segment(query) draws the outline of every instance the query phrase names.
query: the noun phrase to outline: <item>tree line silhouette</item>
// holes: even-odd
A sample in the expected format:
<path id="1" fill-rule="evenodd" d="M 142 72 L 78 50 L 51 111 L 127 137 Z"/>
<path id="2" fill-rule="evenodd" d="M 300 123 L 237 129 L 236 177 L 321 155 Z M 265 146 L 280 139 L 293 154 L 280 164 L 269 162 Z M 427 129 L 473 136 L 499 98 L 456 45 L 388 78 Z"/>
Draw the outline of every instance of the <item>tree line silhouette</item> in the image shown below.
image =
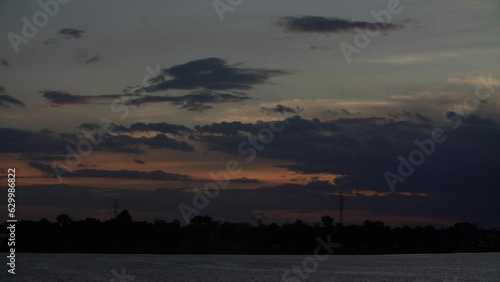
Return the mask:
<path id="1" fill-rule="evenodd" d="M 335 250 L 335 254 L 379 254 L 402 253 L 478 252 L 500 251 L 500 231 L 493 229 L 481 229 L 477 224 L 462 222 L 446 228 L 437 229 L 431 226 L 419 227 L 411 227 L 407 226 L 392 228 L 379 221 L 366 220 L 362 225 L 347 225 L 335 224 L 333 218 L 327 216 L 321 217 L 321 223 L 309 225 L 300 220 L 281 225 L 275 223 L 265 224 L 259 220 L 254 226 L 247 222 L 219 222 L 208 215 L 192 217 L 190 224 L 183 226 L 179 220 L 168 222 L 162 220 L 134 222 L 130 214 L 125 209 L 117 217 L 104 222 L 94 218 L 76 221 L 66 214 L 59 215 L 54 223 L 44 218 L 39 221 L 19 221 L 16 226 L 16 251 L 21 252 L 49 252 L 110 253 L 218 254 L 311 254 L 317 245 L 317 237 L 326 238 L 330 235 L 333 242 L 342 244 Z M 2 252 L 8 250 L 6 239 L 1 241 Z M 7 233 L 6 224 L 0 227 L 0 233 Z"/>

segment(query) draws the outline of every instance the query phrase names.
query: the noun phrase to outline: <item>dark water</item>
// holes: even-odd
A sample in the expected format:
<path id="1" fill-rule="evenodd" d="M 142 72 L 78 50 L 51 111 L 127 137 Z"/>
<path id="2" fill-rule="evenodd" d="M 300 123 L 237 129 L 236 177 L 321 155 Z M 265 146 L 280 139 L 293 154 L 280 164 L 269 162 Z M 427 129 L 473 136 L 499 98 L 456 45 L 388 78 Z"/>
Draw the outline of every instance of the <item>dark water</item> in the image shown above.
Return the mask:
<path id="1" fill-rule="evenodd" d="M 104 255 L 82 254 L 18 254 L 16 269 L 16 275 L 7 274 L 7 265 L 4 266 L 0 275 L 0 281 L 110 281 L 114 282 L 137 281 L 171 281 L 175 282 L 212 281 L 282 281 L 282 274 L 287 270 L 291 271 L 294 264 L 301 271 L 304 279 L 292 275 L 288 275 L 290 282 L 305 281 L 500 281 L 500 253 L 488 253 L 486 254 L 448 254 L 388 255 L 332 256 L 316 265 L 312 257 L 305 256 L 227 255 Z"/>

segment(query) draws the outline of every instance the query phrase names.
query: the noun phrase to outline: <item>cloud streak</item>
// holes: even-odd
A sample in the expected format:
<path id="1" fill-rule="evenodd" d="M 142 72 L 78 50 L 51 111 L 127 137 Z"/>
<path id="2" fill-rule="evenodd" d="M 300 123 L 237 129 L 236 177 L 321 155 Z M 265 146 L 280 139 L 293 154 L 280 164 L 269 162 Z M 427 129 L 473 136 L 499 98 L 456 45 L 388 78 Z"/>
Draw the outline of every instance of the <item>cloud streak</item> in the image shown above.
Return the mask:
<path id="1" fill-rule="evenodd" d="M 193 111 L 202 112 L 213 108 L 214 107 L 208 104 L 213 104 L 232 103 L 241 102 L 253 99 L 244 94 L 215 93 L 209 92 L 205 92 L 201 93 L 195 93 L 178 96 L 146 96 L 139 98 L 131 100 L 127 103 L 130 105 L 141 105 L 149 103 L 156 103 L 167 102 L 173 105 L 177 106 L 181 109 L 185 109 L 189 111 Z"/>
<path id="2" fill-rule="evenodd" d="M 61 106 L 75 104 L 92 104 L 103 101 L 110 101 L 111 99 L 115 99 L 127 96 L 132 97 L 136 97 L 139 95 L 133 94 L 110 94 L 89 96 L 83 95 L 77 95 L 71 94 L 67 92 L 55 90 L 44 90 L 39 92 L 44 98 L 48 100 L 49 104 L 53 106 Z"/>
<path id="3" fill-rule="evenodd" d="M 333 17 L 309 16 L 293 16 L 281 18 L 277 25 L 284 27 L 286 31 L 296 33 L 313 33 L 334 34 L 355 32 L 355 29 L 364 29 L 367 27 L 373 27 L 377 26 L 377 28 L 383 31 L 392 31 L 401 29 L 405 26 L 388 23 L 383 23 L 360 21 L 354 21 Z"/>
<path id="4" fill-rule="evenodd" d="M 99 178 L 122 179 L 131 179 L 154 180 L 163 180 L 167 181 L 174 180 L 189 180 L 189 177 L 179 174 L 167 173 L 161 170 L 149 171 L 118 170 L 108 170 L 86 169 L 80 169 L 82 170 L 70 171 L 65 171 L 64 177 L 79 178 Z M 48 175 L 55 177 L 57 177 L 54 170 L 52 166 L 37 162 L 30 162 L 29 165 L 34 168 L 39 170 Z"/>
<path id="5" fill-rule="evenodd" d="M 0 107 L 6 108 L 10 108 L 10 104 L 11 105 L 22 107 L 25 107 L 24 103 L 21 101 L 7 94 L 7 91 L 1 85 L 0 88 Z"/>
<path id="6" fill-rule="evenodd" d="M 60 34 L 66 37 L 70 38 L 77 39 L 82 37 L 83 33 L 85 33 L 85 31 L 71 28 L 64 28 L 59 31 L 59 35 Z"/>
<path id="7" fill-rule="evenodd" d="M 0 60 L 0 64 L 4 67 L 6 67 L 4 68 L 10 67 L 10 63 L 6 60 L 8 59 L 2 58 Z"/>
<path id="8" fill-rule="evenodd" d="M 225 60 L 218 58 L 206 58 L 189 62 L 182 64 L 173 66 L 169 68 L 163 69 L 160 75 L 150 80 L 151 85 L 145 87 L 145 91 L 157 91 L 177 89 L 178 90 L 197 90 L 201 89 L 206 90 L 247 90 L 252 88 L 256 85 L 264 83 L 273 76 L 289 74 L 289 72 L 278 70 L 274 70 L 254 68 L 243 68 L 238 65 L 228 65 Z"/>
<path id="9" fill-rule="evenodd" d="M 268 114 L 283 114 L 281 115 L 290 114 L 297 114 L 302 113 L 303 109 L 297 106 L 288 106 L 279 104 L 272 107 L 261 107 L 261 112 Z"/>
<path id="10" fill-rule="evenodd" d="M 128 127 L 120 126 L 116 126 L 114 132 L 126 132 L 130 133 L 135 132 L 157 132 L 171 134 L 181 136 L 183 136 L 193 132 L 193 130 L 185 126 L 181 125 L 172 124 L 164 122 L 152 123 L 139 123 L 141 122 L 132 124 Z M 93 129 L 98 128 L 98 125 L 92 124 L 82 124 L 81 127 L 86 127 L 89 129 Z"/>

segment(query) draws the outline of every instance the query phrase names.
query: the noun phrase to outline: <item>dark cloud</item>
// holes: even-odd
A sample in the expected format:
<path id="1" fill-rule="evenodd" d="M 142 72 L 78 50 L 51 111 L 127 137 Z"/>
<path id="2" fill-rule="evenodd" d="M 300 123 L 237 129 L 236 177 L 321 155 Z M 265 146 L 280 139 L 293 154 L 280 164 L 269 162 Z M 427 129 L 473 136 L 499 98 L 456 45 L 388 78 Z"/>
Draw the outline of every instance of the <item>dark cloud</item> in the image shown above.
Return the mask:
<path id="1" fill-rule="evenodd" d="M 111 133 L 128 133 L 146 131 L 154 131 L 166 133 L 170 133 L 175 135 L 182 136 L 188 133 L 187 128 L 183 126 L 164 123 L 148 124 L 136 123 L 129 128 L 112 124 L 108 128 L 108 132 L 103 132 L 104 136 L 102 141 L 96 148 L 97 150 L 101 150 L 134 154 L 140 154 L 144 151 L 138 147 L 144 145 L 157 149 L 170 149 L 184 151 L 193 151 L 194 149 L 191 145 L 184 141 L 179 141 L 162 134 L 158 134 L 153 137 L 140 137 L 136 138 L 128 135 L 115 135 Z M 101 126 L 95 123 L 84 123 L 79 126 L 80 129 L 91 132 L 97 132 L 102 131 Z M 65 138 L 72 139 L 75 143 L 85 137 L 82 135 L 75 135 L 70 137 L 68 136 Z"/>
<path id="2" fill-rule="evenodd" d="M 21 101 L 9 95 L 8 94 L 6 90 L 1 85 L 0 87 L 0 107 L 6 108 L 10 108 L 10 105 L 25 107 L 24 103 Z"/>
<path id="3" fill-rule="evenodd" d="M 3 136 L 0 141 L 0 153 L 22 153 L 26 154 L 45 153 L 49 159 L 58 159 L 61 154 L 68 154 L 67 147 L 69 146 L 74 150 L 76 146 L 80 141 L 89 139 L 84 132 L 76 133 L 63 133 L 57 134 L 49 131 L 37 132 L 7 128 L 0 128 L 0 136 Z M 145 146 L 157 149 L 169 149 L 182 151 L 186 152 L 195 150 L 189 143 L 170 138 L 163 134 L 158 134 L 153 137 L 142 137 L 136 138 L 125 135 L 113 135 L 108 132 L 100 132 L 103 134 L 101 142 L 93 147 L 94 150 L 131 154 L 141 154 L 145 151 L 139 146 Z M 85 124 L 81 129 L 93 131 L 101 128 Z M 112 126 L 109 126 L 110 132 L 112 132 Z"/>
<path id="4" fill-rule="evenodd" d="M 6 67 L 10 67 L 10 63 L 6 60 L 8 59 L 2 58 L 0 59 L 0 63 L 2 66 L 8 68 Z"/>
<path id="5" fill-rule="evenodd" d="M 389 116 L 396 119 L 401 119 L 414 120 L 427 123 L 432 121 L 431 120 L 431 119 L 427 117 L 420 113 L 416 112 L 417 113 L 413 113 L 406 111 L 404 111 L 400 113 L 388 114 L 388 116 Z"/>
<path id="6" fill-rule="evenodd" d="M 136 97 L 139 95 L 133 94 L 110 94 L 89 96 L 81 95 L 76 95 L 61 91 L 53 90 L 45 90 L 40 92 L 45 99 L 47 99 L 52 106 L 60 106 L 74 104 L 91 104 L 103 101 L 105 102 L 109 102 L 113 99 L 121 98 L 126 96 L 129 97 Z"/>
<path id="7" fill-rule="evenodd" d="M 89 64 L 97 61 L 101 58 L 100 57 L 99 55 L 95 55 L 85 60 L 85 64 Z"/>
<path id="8" fill-rule="evenodd" d="M 71 28 L 64 28 L 59 31 L 59 34 L 63 35 L 69 38 L 80 38 L 85 31 L 81 30 L 79 30 Z"/>
<path id="9" fill-rule="evenodd" d="M 431 120 L 427 117 L 419 113 L 415 113 L 415 118 L 420 121 L 425 122 L 430 122 Z"/>
<path id="10" fill-rule="evenodd" d="M 491 117 L 483 118 L 479 116 L 472 114 L 467 118 L 462 120 L 465 124 L 475 126 L 484 128 L 485 126 L 488 127 L 498 127 L 499 125 L 499 123 L 493 120 Z"/>
<path id="11" fill-rule="evenodd" d="M 187 176 L 179 174 L 168 173 L 159 170 L 143 172 L 145 171 L 119 170 L 115 171 L 109 170 L 85 169 L 79 169 L 81 170 L 69 171 L 64 171 L 64 177 L 79 178 L 106 178 L 129 179 L 157 180 L 186 180 L 190 179 Z M 29 164 L 30 166 L 39 170 L 50 176 L 57 177 L 54 168 L 50 165 L 45 164 L 36 162 L 30 162 Z"/>
<path id="12" fill-rule="evenodd" d="M 228 65 L 225 60 L 217 58 L 207 58 L 186 63 L 161 70 L 161 74 L 149 80 L 150 85 L 143 87 L 127 87 L 124 94 L 133 98 L 127 104 L 132 105 L 142 105 L 148 103 L 166 102 L 185 110 L 201 112 L 213 108 L 213 104 L 232 103 L 241 102 L 252 99 L 244 93 L 239 92 L 236 90 L 248 90 L 259 84 L 267 82 L 272 76 L 290 74 L 286 71 L 251 68 L 243 68 L 238 65 Z M 106 95 L 74 95 L 63 91 L 49 90 L 39 91 L 53 106 L 58 106 L 72 104 L 92 104 L 107 99 L 117 98 L 121 96 L 116 94 Z M 177 96 L 163 95 L 149 96 L 141 94 L 149 92 L 162 91 L 171 89 L 184 90 L 192 90 L 192 93 Z M 92 62 L 98 59 L 98 55 L 87 59 L 87 63 Z M 217 90 L 227 90 L 229 93 L 212 92 Z M 77 56 L 87 57 L 86 52 Z"/>
<path id="13" fill-rule="evenodd" d="M 185 109 L 189 111 L 197 111 L 201 112 L 213 108 L 212 104 L 234 103 L 241 102 L 252 99 L 243 93 L 236 93 L 232 94 L 228 93 L 222 93 L 202 92 L 194 93 L 178 96 L 142 96 L 137 93 L 111 94 L 99 95 L 75 95 L 63 91 L 51 90 L 46 90 L 38 92 L 53 106 L 61 106 L 75 104 L 84 104 L 107 103 L 114 99 L 126 97 L 128 98 L 127 105 L 138 106 L 149 103 L 160 103 L 165 102 L 177 106 L 181 109 Z"/>
<path id="14" fill-rule="evenodd" d="M 276 114 L 276 113 L 284 115 L 285 114 L 298 114 L 302 112 L 304 110 L 303 109 L 297 106 L 294 107 L 283 105 L 278 104 L 273 107 L 261 107 L 261 112 L 268 114 Z"/>
<path id="15" fill-rule="evenodd" d="M 43 97 L 47 99 L 54 106 L 58 105 L 75 104 L 87 104 L 91 102 L 91 97 L 84 96 L 78 95 L 73 95 L 65 92 L 49 90 L 43 90 L 45 91 L 40 91 Z"/>
<path id="16" fill-rule="evenodd" d="M 389 187 L 384 177 L 386 171 L 397 173 L 400 155 L 408 160 L 410 153 L 420 148 L 414 142 L 431 138 L 431 131 L 439 125 L 417 122 L 388 120 L 381 118 L 346 118 L 333 121 L 306 120 L 298 117 L 288 119 L 289 123 L 283 131 L 275 134 L 271 143 L 265 145 L 265 149 L 256 152 L 258 158 L 270 158 L 295 162 L 297 164 L 281 166 L 295 172 L 308 174 L 325 173 L 345 175 L 335 183 L 344 190 L 372 190 L 389 193 Z M 405 182 L 396 184 L 396 190 L 417 193 L 428 193 L 432 196 L 418 201 L 422 206 L 418 207 L 418 202 L 412 202 L 408 199 L 398 203 L 394 197 L 386 203 L 383 197 L 372 201 L 359 201 L 359 207 L 367 207 L 372 204 L 381 205 L 381 201 L 388 205 L 386 211 L 396 215 L 407 214 L 412 210 L 420 214 L 437 217 L 458 216 L 480 221 L 488 217 L 487 223 L 500 216 L 500 211 L 491 197 L 499 198 L 497 170 L 500 165 L 500 125 L 489 118 L 484 118 L 472 115 L 467 119 L 463 119 L 461 127 L 453 131 L 449 125 L 443 127 L 448 139 L 444 143 L 436 145 L 435 152 L 426 159 Z M 271 127 L 268 122 L 252 123 L 226 122 L 197 127 L 199 133 L 198 138 L 208 146 L 209 150 L 220 151 L 231 154 L 238 154 L 238 149 L 242 142 L 247 142 L 243 149 L 253 148 L 247 143 L 249 135 L 257 137 L 261 129 Z M 273 200 L 276 206 L 282 199 L 277 194 Z M 469 216 L 462 212 L 465 208 L 470 211 Z M 247 150 L 244 156 L 250 156 Z"/>
<path id="17" fill-rule="evenodd" d="M 142 160 L 138 159 L 134 159 L 134 162 L 138 164 L 144 164 L 146 163 Z"/>
<path id="18" fill-rule="evenodd" d="M 77 39 L 82 37 L 83 33 L 85 33 L 85 31 L 71 28 L 66 28 L 62 29 L 58 32 L 59 36 L 53 37 L 43 40 L 43 44 L 47 45 L 51 45 L 56 44 L 60 41 L 62 40 Z"/>
<path id="19" fill-rule="evenodd" d="M 289 123 L 282 132 L 276 133 L 271 143 L 265 145 L 265 149 L 257 152 L 258 157 L 292 161 L 296 164 L 281 166 L 299 173 L 326 173 L 346 175 L 337 182 L 345 189 L 369 189 L 386 192 L 390 190 L 384 176 L 384 172 L 389 171 L 397 173 L 399 163 L 398 156 L 409 159 L 409 154 L 419 148 L 414 141 L 431 138 L 431 132 L 439 125 L 417 122 L 388 120 L 381 118 L 345 118 L 332 121 L 307 120 L 298 117 L 288 119 Z M 404 183 L 398 183 L 395 188 L 399 191 L 437 193 L 443 196 L 450 193 L 464 196 L 471 192 L 491 196 L 498 182 L 495 169 L 500 166 L 500 125 L 487 118 L 472 116 L 468 119 L 463 119 L 461 127 L 455 131 L 448 126 L 443 127 L 448 137 L 445 143 L 436 145 L 435 153 L 427 157 L 425 163 L 415 169 L 415 173 L 406 179 Z M 268 122 L 250 124 L 234 123 L 219 123 L 197 127 L 199 140 L 207 145 L 209 150 L 221 151 L 237 155 L 240 144 L 248 139 L 249 135 L 257 137 L 262 128 L 271 127 Z M 248 143 L 244 149 L 252 148 Z M 245 156 L 250 156 L 247 150 Z"/>
<path id="20" fill-rule="evenodd" d="M 330 116 L 348 116 L 357 115 L 361 115 L 361 113 L 359 112 L 354 113 L 349 111 L 345 109 L 342 109 L 338 111 L 334 110 L 328 110 L 323 113 Z"/>
<path id="21" fill-rule="evenodd" d="M 116 136 L 112 135 L 106 138 L 103 143 L 103 146 L 108 149 L 111 149 L 117 145 L 121 147 L 127 146 L 129 148 L 134 145 L 146 145 L 152 148 L 157 149 L 170 149 L 188 152 L 189 151 L 194 151 L 194 149 L 191 145 L 184 141 L 179 141 L 175 139 L 170 138 L 163 134 L 158 134 L 155 136 L 150 138 L 146 137 L 142 137 L 136 138 L 130 136 L 124 135 L 118 135 Z"/>
<path id="22" fill-rule="evenodd" d="M 213 108 L 213 107 L 206 104 L 214 104 L 231 103 L 240 102 L 251 99 L 251 98 L 244 94 L 213 93 L 211 92 L 204 92 L 202 93 L 196 93 L 188 94 L 180 96 L 146 96 L 136 99 L 130 100 L 127 104 L 135 105 L 139 105 L 147 103 L 152 103 L 167 102 L 177 106 L 182 109 L 186 109 L 189 111 L 197 111 L 201 112 L 205 110 Z"/>
<path id="23" fill-rule="evenodd" d="M 150 80 L 151 85 L 145 88 L 146 91 L 157 91 L 174 89 L 189 90 L 195 90 L 199 89 L 206 90 L 247 90 L 258 84 L 264 83 L 272 76 L 288 74 L 286 71 L 251 68 L 243 68 L 238 65 L 228 65 L 225 60 L 218 58 L 206 58 L 163 69 L 160 75 Z"/>
<path id="24" fill-rule="evenodd" d="M 116 126 L 114 132 L 149 132 L 147 131 L 156 132 L 167 133 L 175 135 L 184 136 L 194 131 L 186 126 L 181 125 L 171 124 L 163 122 L 155 123 L 139 123 L 141 122 L 132 124 L 128 127 L 120 126 Z"/>
<path id="25" fill-rule="evenodd" d="M 111 135 L 107 135 L 99 145 L 96 149 L 102 151 L 114 152 L 119 153 L 132 154 L 139 155 L 144 153 L 144 150 L 139 147 L 138 144 L 124 142 L 124 138 L 116 137 Z"/>
<path id="26" fill-rule="evenodd" d="M 202 126 L 198 125 L 194 127 L 199 133 L 208 134 L 215 134 L 234 135 L 238 135 L 241 131 L 245 132 L 249 132 L 255 129 L 255 125 L 251 123 L 243 123 L 237 121 L 233 122 L 229 122 L 213 123 L 209 125 L 204 125 Z"/>
<path id="27" fill-rule="evenodd" d="M 411 113 L 407 111 L 402 111 L 404 112 L 392 114 L 388 114 L 389 116 L 394 118 L 398 118 L 402 117 L 403 118 L 410 119 L 414 117 L 415 116 Z"/>
<path id="28" fill-rule="evenodd" d="M 286 17 L 281 19 L 277 25 L 282 26 L 289 32 L 302 33 L 337 33 L 354 32 L 356 28 L 363 30 L 367 27 L 374 29 L 376 28 L 383 31 L 390 31 L 404 28 L 405 26 L 388 23 L 383 23 L 360 21 L 354 21 L 333 17 L 309 16 L 297 16 L 293 17 Z"/>
<path id="29" fill-rule="evenodd" d="M 101 130 L 101 126 L 102 127 L 99 123 L 83 123 L 77 128 L 89 131 L 92 131 Z M 112 124 L 111 123 L 110 127 L 116 128 L 117 126 L 118 125 Z M 116 130 L 115 128 L 114 132 Z"/>
<path id="30" fill-rule="evenodd" d="M 7 153 L 64 153 L 64 149 L 68 144 L 64 139 L 54 134 L 43 132 L 35 132 L 10 128 L 0 128 L 0 146 L 0 152 Z"/>

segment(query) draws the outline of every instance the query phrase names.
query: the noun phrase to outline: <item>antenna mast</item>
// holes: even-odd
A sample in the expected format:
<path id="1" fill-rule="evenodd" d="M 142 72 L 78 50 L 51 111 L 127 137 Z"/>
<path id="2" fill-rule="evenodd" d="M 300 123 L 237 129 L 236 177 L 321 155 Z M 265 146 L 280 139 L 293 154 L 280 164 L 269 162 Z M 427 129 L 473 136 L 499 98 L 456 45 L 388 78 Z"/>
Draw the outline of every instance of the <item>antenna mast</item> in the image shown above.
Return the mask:
<path id="1" fill-rule="evenodd" d="M 343 225 L 344 223 L 343 206 L 343 192 L 340 192 L 340 210 L 339 221 L 340 225 Z"/>
<path id="2" fill-rule="evenodd" d="M 118 208 L 118 200 L 116 199 L 114 199 L 114 218 L 118 217 L 117 216 Z"/>

